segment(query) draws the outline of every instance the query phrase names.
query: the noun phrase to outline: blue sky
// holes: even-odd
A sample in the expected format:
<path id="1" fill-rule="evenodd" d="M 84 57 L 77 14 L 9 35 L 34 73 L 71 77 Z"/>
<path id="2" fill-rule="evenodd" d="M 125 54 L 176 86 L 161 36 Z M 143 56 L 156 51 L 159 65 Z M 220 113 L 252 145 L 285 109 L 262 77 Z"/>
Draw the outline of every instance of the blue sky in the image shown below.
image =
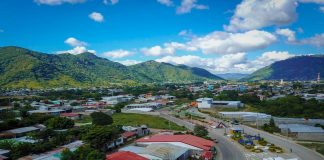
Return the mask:
<path id="1" fill-rule="evenodd" d="M 231 0 L 136 0 L 1 0 L 0 5 L 0 46 L 18 46 L 47 53 L 56 54 L 68 52 L 76 54 L 86 51 L 95 52 L 96 55 L 120 62 L 127 65 L 142 62 L 148 60 L 193 66 L 204 68 L 214 73 L 224 73 L 233 72 L 250 73 L 276 61 L 303 54 L 323 54 L 324 48 L 324 0 Z"/>

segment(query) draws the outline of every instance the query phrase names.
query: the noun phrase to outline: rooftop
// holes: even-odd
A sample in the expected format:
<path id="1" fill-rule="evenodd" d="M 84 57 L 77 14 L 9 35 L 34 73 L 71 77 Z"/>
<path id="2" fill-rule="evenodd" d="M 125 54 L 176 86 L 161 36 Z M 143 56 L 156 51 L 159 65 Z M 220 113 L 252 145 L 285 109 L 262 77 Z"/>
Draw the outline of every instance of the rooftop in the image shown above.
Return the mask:
<path id="1" fill-rule="evenodd" d="M 311 132 L 316 133 L 324 133 L 324 130 L 320 127 L 316 127 L 307 125 L 299 124 L 280 124 L 278 127 L 282 129 L 283 128 L 287 128 L 291 131 L 289 132 L 304 132 L 313 133 Z"/>
<path id="2" fill-rule="evenodd" d="M 203 150 L 210 150 L 213 145 L 214 145 L 213 141 L 207 140 L 202 138 L 186 134 L 188 135 L 155 135 L 142 138 L 137 140 L 136 142 L 181 142 L 195 147 L 199 148 Z"/>
<path id="3" fill-rule="evenodd" d="M 132 152 L 126 151 L 119 151 L 121 152 L 116 152 L 106 156 L 106 160 L 148 160 L 147 158 L 140 156 Z"/>

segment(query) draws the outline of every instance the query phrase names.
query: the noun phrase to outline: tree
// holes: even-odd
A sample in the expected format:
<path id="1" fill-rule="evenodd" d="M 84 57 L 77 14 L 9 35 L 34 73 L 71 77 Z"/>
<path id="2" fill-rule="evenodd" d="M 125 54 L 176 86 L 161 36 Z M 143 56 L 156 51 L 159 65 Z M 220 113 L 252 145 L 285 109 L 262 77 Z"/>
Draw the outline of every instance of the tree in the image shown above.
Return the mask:
<path id="1" fill-rule="evenodd" d="M 64 149 L 61 154 L 61 158 L 59 159 L 64 160 L 71 160 L 75 159 L 74 154 L 73 152 L 68 149 Z"/>
<path id="2" fill-rule="evenodd" d="M 106 151 L 107 147 L 106 147 L 107 145 L 112 143 L 115 139 L 119 137 L 119 129 L 113 126 L 95 126 L 95 127 L 89 130 L 86 134 L 82 136 L 82 138 L 85 142 L 89 143 L 91 147 L 104 151 Z"/>
<path id="3" fill-rule="evenodd" d="M 100 112 L 92 112 L 94 113 L 90 113 L 92 114 L 90 115 L 92 119 L 92 124 L 97 125 L 109 125 L 113 123 L 113 121 L 112 117 L 104 113 Z"/>
<path id="4" fill-rule="evenodd" d="M 45 124 L 48 128 L 55 129 L 65 129 L 72 128 L 74 125 L 74 121 L 70 119 L 63 117 L 53 117 L 55 118 L 48 119 L 45 123 Z"/>
<path id="5" fill-rule="evenodd" d="M 194 135 L 201 137 L 207 137 L 208 133 L 208 132 L 204 126 L 199 125 L 195 125 L 194 130 Z"/>

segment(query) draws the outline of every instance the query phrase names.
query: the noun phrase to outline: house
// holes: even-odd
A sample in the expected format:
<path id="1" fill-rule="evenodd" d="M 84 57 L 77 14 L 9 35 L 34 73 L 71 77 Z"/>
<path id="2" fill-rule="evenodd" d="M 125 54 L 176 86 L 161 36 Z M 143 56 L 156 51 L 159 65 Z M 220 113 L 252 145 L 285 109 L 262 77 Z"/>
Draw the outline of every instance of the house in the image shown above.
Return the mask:
<path id="1" fill-rule="evenodd" d="M 82 115 L 81 114 L 73 113 L 62 113 L 61 112 L 60 117 L 70 118 L 68 119 L 76 120 L 80 119 Z"/>
<path id="2" fill-rule="evenodd" d="M 8 157 L 10 152 L 10 150 L 8 150 L 0 149 L 0 160 L 4 160 L 9 158 Z"/>
<path id="3" fill-rule="evenodd" d="M 211 98 L 200 98 L 196 100 L 197 104 L 198 104 L 198 108 L 236 108 L 243 107 L 244 105 L 244 104 L 240 102 L 242 101 L 215 101 Z"/>
<path id="4" fill-rule="evenodd" d="M 158 135 L 148 136 L 137 140 L 136 143 L 137 146 L 148 146 L 154 144 L 169 144 L 185 148 L 189 150 L 189 155 L 201 155 L 205 152 L 212 152 L 213 155 L 215 152 L 214 142 L 209 140 L 204 139 L 199 137 L 187 134 L 184 135 Z"/>
<path id="5" fill-rule="evenodd" d="M 125 95 L 120 95 L 116 96 L 112 96 L 106 97 L 102 97 L 102 100 L 100 100 L 104 102 L 108 105 L 115 105 L 119 103 L 126 102 L 127 102 L 133 99 L 134 97 L 135 96 Z"/>
<path id="6" fill-rule="evenodd" d="M 122 137 L 120 137 L 116 139 L 112 142 L 113 143 L 107 144 L 107 148 L 110 149 L 116 148 L 117 147 L 124 143 L 124 138 Z"/>
<path id="7" fill-rule="evenodd" d="M 279 126 L 278 126 L 280 129 L 282 134 L 287 136 L 292 137 L 298 140 L 305 140 L 316 141 L 320 141 L 324 142 L 324 130 L 320 127 L 316 127 L 307 125 L 299 124 L 279 124 Z"/>
<path id="8" fill-rule="evenodd" d="M 13 129 L 1 132 L 0 135 L 1 138 L 4 135 L 10 135 L 14 138 L 21 137 L 25 136 L 26 134 L 32 132 L 38 131 L 41 129 L 31 126 L 27 127 L 25 127 Z"/>
<path id="9" fill-rule="evenodd" d="M 123 141 L 125 142 L 130 141 L 136 138 L 136 133 L 134 132 L 130 132 L 128 131 L 121 134 L 121 135 L 124 140 Z"/>
<path id="10" fill-rule="evenodd" d="M 116 152 L 109 155 L 106 155 L 106 160 L 150 160 L 146 158 L 136 154 L 132 152 L 126 151 L 119 151 L 121 152 Z"/>
<path id="11" fill-rule="evenodd" d="M 147 135 L 151 132 L 150 131 L 146 125 L 142 125 L 138 127 L 126 126 L 122 126 L 122 129 L 127 132 L 133 132 L 138 136 L 142 136 Z"/>
<path id="12" fill-rule="evenodd" d="M 162 143 L 158 144 L 152 144 L 144 147 L 134 146 L 129 146 L 119 149 L 119 151 L 128 151 L 132 152 L 149 159 L 152 160 L 187 160 L 190 155 L 189 153 L 189 149 L 187 148 L 174 145 L 165 143 Z"/>

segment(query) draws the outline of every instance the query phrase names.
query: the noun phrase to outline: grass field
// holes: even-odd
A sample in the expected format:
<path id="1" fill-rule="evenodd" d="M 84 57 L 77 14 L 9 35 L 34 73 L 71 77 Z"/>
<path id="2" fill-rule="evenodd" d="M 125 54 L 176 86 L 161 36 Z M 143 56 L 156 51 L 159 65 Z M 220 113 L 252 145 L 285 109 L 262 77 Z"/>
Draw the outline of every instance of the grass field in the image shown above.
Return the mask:
<path id="1" fill-rule="evenodd" d="M 319 153 L 323 155 L 324 155 L 324 143 L 298 143 L 308 148 L 315 150 Z"/>
<path id="2" fill-rule="evenodd" d="M 181 131 L 186 130 L 185 128 L 176 124 L 172 122 L 171 121 L 169 126 L 169 121 L 163 118 L 156 116 L 139 114 L 127 113 L 116 113 L 112 115 L 114 122 L 115 125 L 129 125 L 133 126 L 145 124 L 146 125 L 150 128 L 161 129 L 168 129 Z M 170 129 L 169 127 L 170 125 Z"/>

